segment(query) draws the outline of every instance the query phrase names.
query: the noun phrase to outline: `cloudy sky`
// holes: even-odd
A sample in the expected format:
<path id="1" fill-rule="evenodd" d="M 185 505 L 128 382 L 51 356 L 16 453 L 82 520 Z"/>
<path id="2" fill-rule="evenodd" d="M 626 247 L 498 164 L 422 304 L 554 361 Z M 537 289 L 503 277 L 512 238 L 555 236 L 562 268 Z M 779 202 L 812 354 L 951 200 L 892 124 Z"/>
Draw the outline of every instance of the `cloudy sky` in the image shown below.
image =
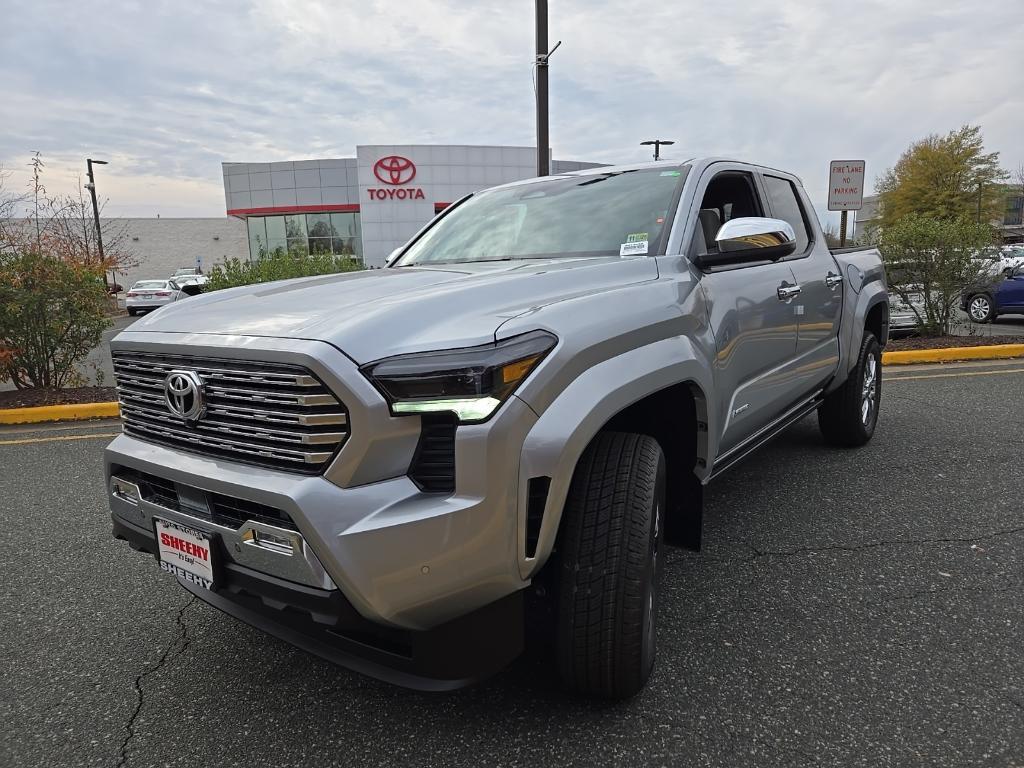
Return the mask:
<path id="1" fill-rule="evenodd" d="M 224 216 L 220 162 L 352 156 L 356 144 L 447 143 L 532 145 L 534 141 L 532 66 L 534 4 L 528 0 L 372 0 L 220 2 L 53 2 L 35 0 L 12 5 L 0 30 L 0 164 L 8 171 L 7 188 L 23 189 L 32 150 L 43 152 L 50 192 L 71 191 L 89 156 L 110 160 L 98 181 L 109 214 L 124 216 Z M 988 148 L 1000 151 L 1007 169 L 1024 163 L 1024 20 L 1020 0 L 855 0 L 608 2 L 604 0 L 550 0 L 551 39 L 564 41 L 552 59 L 551 140 L 556 158 L 615 162 L 638 161 L 648 156 L 637 142 L 654 136 L 678 141 L 667 156 L 726 155 L 781 167 L 800 174 L 819 209 L 823 209 L 829 159 L 865 159 L 872 180 L 914 139 L 969 123 L 982 125 Z"/>

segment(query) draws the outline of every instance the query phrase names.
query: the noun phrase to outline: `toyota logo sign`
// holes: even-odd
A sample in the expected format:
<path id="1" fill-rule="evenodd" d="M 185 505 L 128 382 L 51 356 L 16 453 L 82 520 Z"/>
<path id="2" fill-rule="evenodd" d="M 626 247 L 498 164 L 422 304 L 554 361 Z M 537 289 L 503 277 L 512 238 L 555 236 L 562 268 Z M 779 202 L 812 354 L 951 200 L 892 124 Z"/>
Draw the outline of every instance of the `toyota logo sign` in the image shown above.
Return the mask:
<path id="1" fill-rule="evenodd" d="M 204 386 L 202 380 L 196 372 L 191 370 L 172 370 L 166 377 L 164 381 L 164 391 L 165 401 L 170 412 L 175 416 L 187 422 L 195 422 L 202 416 L 205 410 Z"/>
<path id="2" fill-rule="evenodd" d="M 379 159 L 373 166 L 373 172 L 376 178 L 384 184 L 395 185 L 406 184 L 413 180 L 416 174 L 416 166 L 410 159 L 401 156 L 391 155 Z"/>

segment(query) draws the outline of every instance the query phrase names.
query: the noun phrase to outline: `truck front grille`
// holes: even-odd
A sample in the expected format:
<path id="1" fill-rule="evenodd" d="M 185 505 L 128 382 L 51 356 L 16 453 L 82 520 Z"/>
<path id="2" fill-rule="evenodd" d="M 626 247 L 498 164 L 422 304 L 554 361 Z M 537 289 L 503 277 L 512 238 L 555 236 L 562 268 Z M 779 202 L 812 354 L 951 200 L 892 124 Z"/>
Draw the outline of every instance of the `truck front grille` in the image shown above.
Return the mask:
<path id="1" fill-rule="evenodd" d="M 313 475 L 322 471 L 350 434 L 346 407 L 308 369 L 293 365 L 118 351 L 112 354 L 124 432 L 140 439 L 212 457 Z M 172 371 L 192 371 L 200 378 L 205 409 L 197 420 L 187 422 L 172 411 L 165 396 L 165 380 Z"/>

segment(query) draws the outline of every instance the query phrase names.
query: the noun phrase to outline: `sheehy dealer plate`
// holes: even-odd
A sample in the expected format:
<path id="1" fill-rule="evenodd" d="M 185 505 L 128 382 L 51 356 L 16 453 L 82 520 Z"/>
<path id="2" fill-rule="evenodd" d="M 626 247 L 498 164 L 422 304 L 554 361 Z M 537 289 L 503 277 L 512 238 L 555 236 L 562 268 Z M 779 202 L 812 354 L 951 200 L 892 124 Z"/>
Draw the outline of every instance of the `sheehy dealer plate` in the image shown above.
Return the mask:
<path id="1" fill-rule="evenodd" d="M 195 529 L 158 518 L 154 520 L 161 569 L 192 583 L 210 590 L 214 585 L 214 576 L 212 543 L 209 535 Z"/>

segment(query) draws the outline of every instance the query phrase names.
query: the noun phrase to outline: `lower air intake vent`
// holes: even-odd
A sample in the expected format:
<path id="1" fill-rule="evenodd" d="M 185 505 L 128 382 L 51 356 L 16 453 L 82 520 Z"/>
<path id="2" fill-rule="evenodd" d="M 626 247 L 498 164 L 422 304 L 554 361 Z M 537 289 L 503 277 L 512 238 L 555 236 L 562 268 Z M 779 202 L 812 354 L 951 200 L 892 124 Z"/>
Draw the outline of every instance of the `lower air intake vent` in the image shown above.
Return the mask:
<path id="1" fill-rule="evenodd" d="M 409 476 L 424 492 L 453 493 L 455 488 L 455 444 L 456 422 L 453 413 L 421 416 L 422 423 L 420 439 L 409 472 Z"/>

